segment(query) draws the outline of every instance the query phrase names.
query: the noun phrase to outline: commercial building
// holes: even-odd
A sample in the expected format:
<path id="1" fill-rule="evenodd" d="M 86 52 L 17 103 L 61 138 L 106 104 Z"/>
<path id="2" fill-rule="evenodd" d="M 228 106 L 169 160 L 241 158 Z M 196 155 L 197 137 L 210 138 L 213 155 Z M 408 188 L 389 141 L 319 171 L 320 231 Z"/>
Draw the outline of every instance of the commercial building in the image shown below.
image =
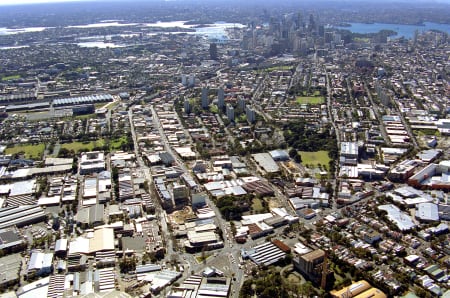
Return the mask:
<path id="1" fill-rule="evenodd" d="M 388 178 L 392 181 L 399 182 L 404 182 L 413 175 L 415 170 L 418 165 L 418 162 L 414 160 L 405 160 L 400 163 L 390 170 L 388 174 Z"/>

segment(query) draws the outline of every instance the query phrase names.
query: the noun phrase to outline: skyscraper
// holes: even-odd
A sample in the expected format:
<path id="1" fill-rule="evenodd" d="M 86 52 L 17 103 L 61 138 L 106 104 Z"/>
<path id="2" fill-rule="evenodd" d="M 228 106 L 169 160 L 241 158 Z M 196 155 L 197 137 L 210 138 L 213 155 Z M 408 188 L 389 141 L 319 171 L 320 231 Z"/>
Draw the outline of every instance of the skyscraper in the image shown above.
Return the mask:
<path id="1" fill-rule="evenodd" d="M 218 90 L 218 107 L 220 111 L 222 111 L 225 105 L 224 96 L 224 91 L 223 87 L 220 87 Z"/>
<path id="2" fill-rule="evenodd" d="M 218 55 L 217 44 L 215 43 L 211 43 L 209 48 L 210 58 L 212 60 L 216 60 L 218 59 Z"/>
<path id="3" fill-rule="evenodd" d="M 208 87 L 204 87 L 202 88 L 201 99 L 201 106 L 203 109 L 207 109 L 209 106 L 208 91 Z"/>
<path id="4" fill-rule="evenodd" d="M 256 119 L 256 115 L 255 110 L 250 107 L 246 107 L 246 117 L 248 122 L 250 123 L 254 123 Z"/>
<path id="5" fill-rule="evenodd" d="M 234 121 L 235 117 L 234 112 L 234 107 L 229 104 L 227 104 L 226 109 L 226 114 L 228 118 L 230 121 Z"/>
<path id="6" fill-rule="evenodd" d="M 191 108 L 190 103 L 188 99 L 185 99 L 184 102 L 184 109 L 186 114 L 189 114 L 191 112 Z"/>

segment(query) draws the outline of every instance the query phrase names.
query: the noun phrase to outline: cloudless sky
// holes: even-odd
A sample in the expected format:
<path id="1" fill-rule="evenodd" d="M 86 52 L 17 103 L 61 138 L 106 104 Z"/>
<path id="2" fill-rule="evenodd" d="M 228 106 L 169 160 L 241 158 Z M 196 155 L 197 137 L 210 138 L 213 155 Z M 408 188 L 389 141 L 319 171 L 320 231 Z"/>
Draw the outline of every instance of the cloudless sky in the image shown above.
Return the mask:
<path id="1" fill-rule="evenodd" d="M 44 3 L 48 3 L 65 2 L 82 1 L 84 0 L 0 0 L 0 5 L 4 5 L 23 4 Z"/>
<path id="2" fill-rule="evenodd" d="M 69 2 L 73 2 L 78 1 L 76 2 L 85 1 L 94 1 L 92 0 L 0 0 L 0 6 L 3 5 L 24 4 L 45 3 Z M 408 1 L 417 2 L 427 2 L 431 3 L 435 2 L 442 3 L 450 3 L 450 0 L 410 0 Z M 384 0 L 384 2 L 406 2 L 406 0 Z M 127 0 L 123 0 L 124 3 Z M 171 1 L 169 0 L 164 0 L 167 1 Z M 333 0 L 336 1 L 340 1 L 338 0 Z M 362 0 L 365 1 L 369 1 L 367 0 Z M 205 0 L 203 1 L 207 1 L 209 0 Z M 359 0 L 354 0 L 357 1 Z"/>

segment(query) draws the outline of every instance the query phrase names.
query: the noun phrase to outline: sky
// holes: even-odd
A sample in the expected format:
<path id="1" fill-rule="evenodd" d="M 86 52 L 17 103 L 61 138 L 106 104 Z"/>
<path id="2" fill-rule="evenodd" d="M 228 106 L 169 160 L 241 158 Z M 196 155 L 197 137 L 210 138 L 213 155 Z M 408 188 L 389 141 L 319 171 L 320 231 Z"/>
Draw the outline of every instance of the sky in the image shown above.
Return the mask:
<path id="1" fill-rule="evenodd" d="M 81 0 L 0 0 L 0 5 L 9 5 L 26 4 L 45 3 L 67 2 L 79 1 L 83 1 Z"/>
<path id="2" fill-rule="evenodd" d="M 89 1 L 94 1 L 92 0 L 0 0 L 0 6 L 3 5 L 31 4 L 40 3 L 55 3 L 60 2 Z M 450 0 L 410 0 L 408 1 L 417 2 L 427 2 L 427 1 L 431 2 L 450 3 Z M 390 2 L 398 2 L 402 1 L 404 2 L 406 0 L 399 0 L 401 1 L 395 0 L 390 1 Z M 390 0 L 384 0 L 385 2 L 389 2 L 389 1 Z M 170 0 L 166 0 L 164 1 L 168 1 Z M 126 2 L 126 0 L 123 1 Z"/>

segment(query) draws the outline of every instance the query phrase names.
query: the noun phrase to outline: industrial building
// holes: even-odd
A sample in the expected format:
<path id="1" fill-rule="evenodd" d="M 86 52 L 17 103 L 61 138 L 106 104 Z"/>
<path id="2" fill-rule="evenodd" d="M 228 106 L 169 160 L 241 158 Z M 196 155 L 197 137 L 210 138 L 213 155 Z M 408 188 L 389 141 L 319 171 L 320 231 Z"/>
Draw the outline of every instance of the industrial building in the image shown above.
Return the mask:
<path id="1" fill-rule="evenodd" d="M 20 278 L 19 274 L 21 267 L 21 263 L 22 259 L 20 254 L 10 254 L 12 255 L 5 256 L 0 258 L 1 269 L 0 280 L 0 290 L 8 288 L 10 286 L 14 285 L 18 282 Z"/>
<path id="2" fill-rule="evenodd" d="M 357 142 L 342 142 L 340 146 L 340 165 L 357 165 L 358 161 L 358 146 Z"/>
<path id="3" fill-rule="evenodd" d="M 253 159 L 254 159 L 261 169 L 267 173 L 277 173 L 281 170 L 280 169 L 272 157 L 269 153 L 259 153 L 255 154 L 252 154 Z"/>
<path id="4" fill-rule="evenodd" d="M 269 152 L 274 161 L 288 161 L 290 158 L 288 154 L 285 150 L 274 150 Z"/>
<path id="5" fill-rule="evenodd" d="M 110 102 L 114 100 L 113 99 L 112 95 L 108 94 L 101 94 L 97 95 L 93 95 L 76 97 L 64 98 L 56 99 L 52 102 L 54 107 L 59 107 L 71 105 L 93 104 L 98 103 L 106 102 Z"/>
<path id="6" fill-rule="evenodd" d="M 382 205 L 378 206 L 378 210 L 383 210 L 387 212 L 387 216 L 389 220 L 395 224 L 401 231 L 408 231 L 416 227 L 415 223 L 412 220 L 408 215 L 402 212 L 399 208 L 394 205 L 390 204 L 386 205 Z"/>
<path id="7" fill-rule="evenodd" d="M 105 157 L 104 152 L 100 151 L 95 151 L 91 152 L 83 152 L 80 159 L 79 166 L 79 171 L 81 175 L 85 175 L 89 174 L 96 173 L 103 171 L 106 169 Z"/>
<path id="8" fill-rule="evenodd" d="M 10 228 L 0 230 L 0 251 L 4 252 L 5 253 L 18 252 L 26 248 L 27 244 L 25 240 L 23 238 L 19 233 L 18 229 L 14 227 L 10 227 Z"/>
<path id="9" fill-rule="evenodd" d="M 438 205 L 437 205 L 433 203 L 421 203 L 416 206 L 417 209 L 415 213 L 415 218 L 422 222 L 435 222 L 439 221 L 439 218 Z"/>
<path id="10" fill-rule="evenodd" d="M 46 216 L 43 209 L 38 206 L 29 205 L 25 206 L 20 206 L 12 207 L 0 208 L 0 229 L 8 227 L 13 226 L 21 227 L 26 225 L 39 222 L 45 220 Z"/>
<path id="11" fill-rule="evenodd" d="M 248 250 L 242 250 L 241 255 L 243 259 L 249 259 L 259 266 L 268 266 L 282 260 L 286 257 L 286 253 L 284 252 L 277 246 L 271 242 L 266 242 L 253 248 Z"/>
<path id="12" fill-rule="evenodd" d="M 446 160 L 441 162 L 438 164 L 431 164 L 426 167 L 415 174 L 408 179 L 408 184 L 414 187 L 427 187 L 433 189 L 447 190 L 450 189 L 450 161 Z"/>
<path id="13" fill-rule="evenodd" d="M 376 298 L 388 298 L 381 290 L 374 288 L 366 281 L 362 280 L 362 281 L 355 282 L 351 285 L 340 290 L 336 291 L 337 290 L 329 292 L 333 298 L 350 298 L 355 297 L 362 298 L 366 297 L 367 298 L 371 297 Z"/>
<path id="14" fill-rule="evenodd" d="M 50 274 L 53 270 L 53 253 L 33 252 L 28 263 L 27 271 L 29 275 L 32 272 L 36 274 L 37 275 L 41 275 Z"/>

